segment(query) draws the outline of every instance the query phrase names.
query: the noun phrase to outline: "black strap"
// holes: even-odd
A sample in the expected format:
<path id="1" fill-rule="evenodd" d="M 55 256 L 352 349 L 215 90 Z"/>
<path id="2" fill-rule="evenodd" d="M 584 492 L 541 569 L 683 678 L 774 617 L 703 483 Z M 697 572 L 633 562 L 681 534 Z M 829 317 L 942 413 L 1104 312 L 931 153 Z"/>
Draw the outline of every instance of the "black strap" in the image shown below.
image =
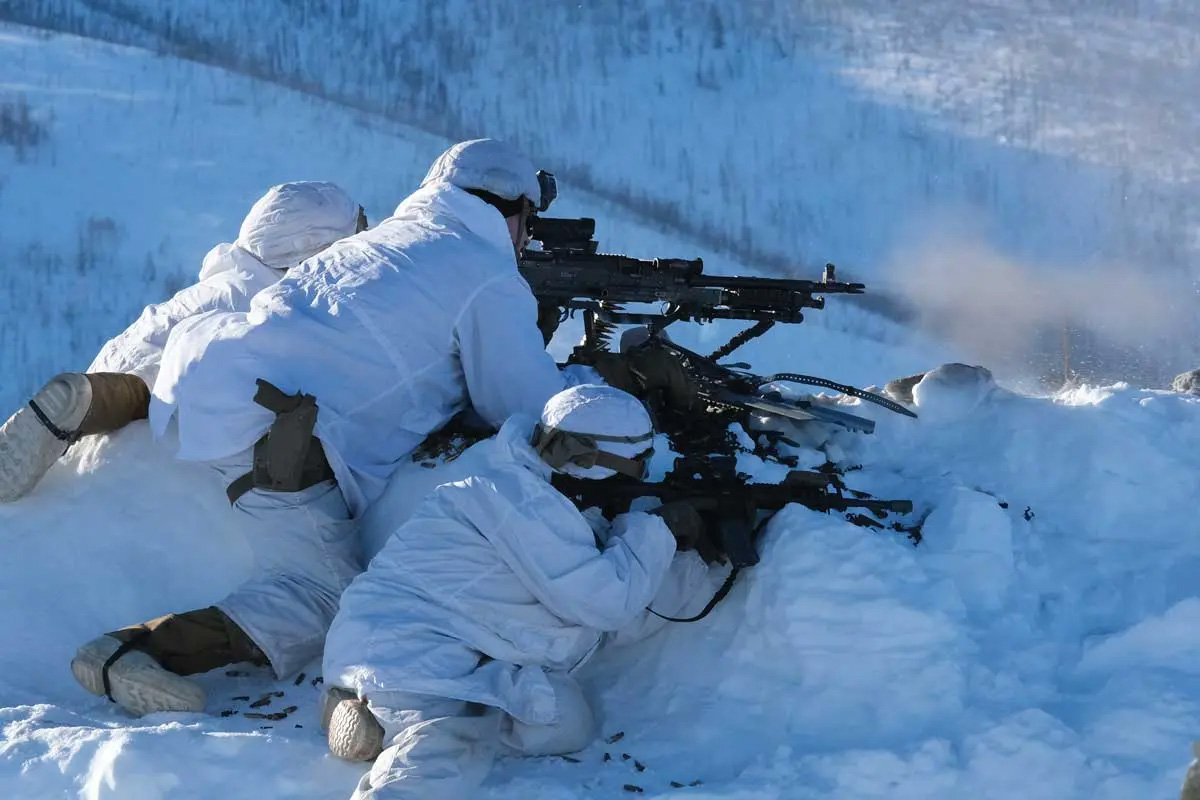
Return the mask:
<path id="1" fill-rule="evenodd" d="M 732 588 L 739 573 L 739 567 L 733 567 L 724 582 L 701 612 L 691 618 L 678 618 L 662 615 L 648 607 L 649 612 L 666 621 L 686 623 L 699 621 L 707 616 L 720 601 L 724 599 Z"/>
<path id="2" fill-rule="evenodd" d="M 138 645 L 150 636 L 151 632 L 150 628 L 143 628 L 135 633 L 130 639 L 122 643 L 105 662 L 102 668 L 102 682 L 105 696 L 112 702 L 116 702 L 111 693 L 111 686 L 109 676 L 109 670 L 114 663 L 130 651 L 136 649 Z"/>
<path id="3" fill-rule="evenodd" d="M 254 488 L 254 479 L 253 472 L 251 470 L 237 478 L 227 486 L 226 491 L 227 497 L 231 505 L 235 504 L 242 496 Z"/>
<path id="4" fill-rule="evenodd" d="M 58 439 L 67 443 L 72 444 L 80 438 L 79 432 L 69 433 L 61 429 L 52 422 L 35 401 L 31 399 L 28 404 L 44 427 Z"/>

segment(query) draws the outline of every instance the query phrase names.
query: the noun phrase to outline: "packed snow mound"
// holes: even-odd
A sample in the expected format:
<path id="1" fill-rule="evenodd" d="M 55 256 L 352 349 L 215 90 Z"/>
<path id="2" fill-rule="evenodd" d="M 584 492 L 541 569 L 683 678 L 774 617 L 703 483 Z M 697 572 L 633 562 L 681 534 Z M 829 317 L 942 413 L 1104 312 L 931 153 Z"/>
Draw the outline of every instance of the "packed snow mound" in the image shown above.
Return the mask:
<path id="1" fill-rule="evenodd" d="M 986 400 L 996 386 L 991 372 L 983 367 L 953 363 L 942 365 L 928 372 L 915 385 L 912 390 L 914 403 L 926 420 L 951 421 L 965 417 Z"/>
<path id="2" fill-rule="evenodd" d="M 575 760 L 502 760 L 487 782 L 485 797 L 618 797 L 627 783 L 656 798 L 699 780 L 688 796 L 712 798 L 1166 798 L 1177 792 L 1200 729 L 1200 669 L 1195 660 L 1200 614 L 1195 579 L 1200 563 L 1193 508 L 1200 486 L 1200 397 L 1116 385 L 1037 399 L 969 381 L 938 389 L 954 416 L 913 420 L 856 404 L 855 413 L 879 415 L 876 435 L 840 437 L 850 484 L 881 497 L 909 497 L 925 524 L 919 546 L 897 531 L 864 529 L 834 516 L 791 505 L 771 520 L 760 544 L 762 562 L 742 575 L 730 596 L 700 623 L 672 625 L 645 642 L 603 652 L 581 675 L 602 720 L 602 736 Z M 140 422 L 114 436 L 78 444 L 26 500 L 0 508 L 0 624 L 9 645 L 0 650 L 0 791 L 5 797 L 170 798 L 347 797 L 360 770 L 329 757 L 316 723 L 317 662 L 299 683 L 240 666 L 202 676 L 211 697 L 205 715 L 166 714 L 135 720 L 74 685 L 67 666 L 75 647 L 100 632 L 170 611 L 211 604 L 249 572 L 248 535 L 205 467 L 174 462 Z M 445 468 L 406 465 L 364 523 L 364 539 L 385 539 L 433 484 L 471 472 L 475 450 Z M 291 711 L 282 720 L 247 717 L 249 701 L 275 690 L 284 694 L 259 712 Z"/>

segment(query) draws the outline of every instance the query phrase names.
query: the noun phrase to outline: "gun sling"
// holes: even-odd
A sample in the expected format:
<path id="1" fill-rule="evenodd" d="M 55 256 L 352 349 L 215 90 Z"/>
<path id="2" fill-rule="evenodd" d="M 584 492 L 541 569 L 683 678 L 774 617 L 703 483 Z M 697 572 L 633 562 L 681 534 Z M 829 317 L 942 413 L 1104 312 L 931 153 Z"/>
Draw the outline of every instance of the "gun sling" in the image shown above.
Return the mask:
<path id="1" fill-rule="evenodd" d="M 314 396 L 302 393 L 287 395 L 265 380 L 258 379 L 254 401 L 277 415 L 267 433 L 256 442 L 253 449 L 253 465 L 251 471 L 234 480 L 225 490 L 231 504 L 252 489 L 281 492 L 297 492 L 335 477 L 320 442 L 313 434 L 318 410 Z"/>
<path id="2" fill-rule="evenodd" d="M 646 610 L 655 616 L 668 622 L 690 623 L 702 620 L 726 597 L 736 581 L 741 568 L 734 566 L 726 577 L 723 583 L 703 609 L 698 613 L 688 618 L 680 618 L 663 615 L 648 606 Z"/>

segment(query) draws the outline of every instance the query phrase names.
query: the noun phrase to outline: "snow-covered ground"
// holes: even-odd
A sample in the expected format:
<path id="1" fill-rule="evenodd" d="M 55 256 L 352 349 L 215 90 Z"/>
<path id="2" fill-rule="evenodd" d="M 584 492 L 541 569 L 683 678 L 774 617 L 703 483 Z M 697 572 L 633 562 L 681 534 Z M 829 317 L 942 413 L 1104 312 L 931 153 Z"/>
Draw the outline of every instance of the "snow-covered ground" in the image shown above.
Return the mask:
<path id="1" fill-rule="evenodd" d="M 1125 385 L 1074 388 L 1038 398 L 988 384 L 954 387 L 930 380 L 918 387 L 919 421 L 857 405 L 879 422 L 871 437 L 840 437 L 852 485 L 882 497 L 910 498 L 925 521 L 921 545 L 795 506 L 779 513 L 764 535 L 761 560 L 709 618 L 597 658 L 583 676 L 602 719 L 602 737 L 574 760 L 548 759 L 500 761 L 481 796 L 542 799 L 682 796 L 718 800 L 773 798 L 1044 798 L 1048 800 L 1170 798 L 1176 793 L 1200 727 L 1199 538 L 1192 504 L 1200 494 L 1200 399 Z M 447 140 L 237 75 L 124 48 L 0 27 L 0 89 L 5 99 L 23 97 L 49 134 L 25 152 L 0 144 L 5 171 L 0 203 L 4 252 L 47 252 L 39 271 L 3 266 L 0 400 L 15 403 L 55 369 L 83 366 L 101 341 L 127 323 L 141 306 L 190 278 L 209 245 L 232 237 L 245 207 L 271 182 L 304 177 L 340 180 L 378 220 L 411 187 Z M 249 571 L 248 536 L 205 469 L 172 461 L 139 423 L 114 436 L 80 444 L 26 501 L 0 508 L 0 794 L 16 798 L 345 798 L 362 770 L 329 757 L 316 725 L 317 663 L 297 682 L 276 683 L 263 671 L 241 668 L 208 674 L 208 713 L 131 719 L 76 686 L 67 665 L 75 646 L 107 629 L 215 601 Z M 774 331 L 737 353 L 761 372 L 795 370 L 868 386 L 965 355 L 833 299 L 800 328 Z M 746 265 L 648 224 L 630 206 L 565 187 L 555 213 L 597 216 L 602 242 L 637 255 L 703 256 L 714 271 L 746 271 Z M 368 518 L 368 539 L 385 536 L 432 476 L 414 465 Z M 1073 219 L 1105 225 L 1109 194 L 1065 191 L 1053 201 Z M 737 326 L 715 325 L 678 334 L 685 343 L 715 346 Z M 873 13 L 855 19 L 860 36 L 886 29 Z M 922 103 L 912 87 L 896 86 L 896 103 Z M 777 468 L 743 461 L 742 468 L 771 480 Z M 560 355 L 579 331 L 572 324 L 553 343 Z M 1167 225 L 1162 246 L 1192 247 Z M 283 692 L 264 708 L 248 708 L 267 692 Z M 282 720 L 247 717 L 294 708 Z M 148 256 L 157 267 L 139 283 Z"/>
<path id="2" fill-rule="evenodd" d="M 618 798 L 630 784 L 651 797 L 752 798 L 1168 798 L 1178 788 L 1200 720 L 1200 672 L 1195 662 L 1200 616 L 1194 581 L 1200 560 L 1193 505 L 1200 492 L 1200 398 L 1115 386 L 1034 399 L 993 386 L 948 388 L 929 380 L 918 387 L 919 422 L 862 407 L 879 421 L 876 435 L 843 440 L 848 460 L 864 464 L 849 481 L 882 497 L 910 497 L 926 518 L 920 546 L 896 532 L 873 532 L 794 505 L 773 519 L 762 542 L 762 559 L 707 620 L 673 627 L 646 643 L 602 654 L 582 675 L 600 711 L 604 736 L 573 760 L 502 760 L 480 796 L 500 798 Z M 164 612 L 212 602 L 247 574 L 249 549 L 212 476 L 197 466 L 171 463 L 140 423 L 115 436 L 79 446 L 26 501 L 0 509 L 0 626 L 7 640 L 0 652 L 0 794 L 16 798 L 334 798 L 347 796 L 359 770 L 329 757 L 316 727 L 317 663 L 298 682 L 275 683 L 263 670 L 209 673 L 207 714 L 131 718 L 75 686 L 66 665 L 75 646 L 99 632 Z M 370 517 L 369 537 L 387 534 L 429 475 L 415 465 Z M 283 694 L 254 713 L 248 704 L 273 690 Z M 282 721 L 245 717 L 294 708 Z M 743 461 L 743 468 L 771 479 L 771 468 Z"/>

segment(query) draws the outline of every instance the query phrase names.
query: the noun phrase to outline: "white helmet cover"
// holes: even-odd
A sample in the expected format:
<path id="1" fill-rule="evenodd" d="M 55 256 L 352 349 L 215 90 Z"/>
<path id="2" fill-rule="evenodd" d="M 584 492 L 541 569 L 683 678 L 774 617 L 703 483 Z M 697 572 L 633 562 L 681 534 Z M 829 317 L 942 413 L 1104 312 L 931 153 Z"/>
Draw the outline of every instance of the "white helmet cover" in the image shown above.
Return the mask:
<path id="1" fill-rule="evenodd" d="M 541 418 L 541 426 L 585 437 L 605 437 L 596 439 L 597 450 L 632 460 L 650 448 L 653 435 L 653 426 L 649 415 L 642 403 L 630 394 L 606 385 L 591 384 L 571 387 L 553 396 L 545 405 Z M 584 467 L 569 463 L 561 468 L 562 472 L 577 477 L 602 480 L 615 474 L 613 469 L 599 465 Z M 628 439 L 632 441 L 614 441 L 614 439 Z"/>
<path id="2" fill-rule="evenodd" d="M 359 205 L 342 189 L 333 183 L 317 181 L 301 181 L 280 184 L 272 187 L 253 206 L 242 224 L 236 244 L 251 253 L 266 265 L 283 270 L 293 267 L 338 240 L 354 234 L 357 230 Z"/>
<path id="3" fill-rule="evenodd" d="M 536 169 L 528 156 L 507 143 L 492 139 L 478 139 L 458 143 L 446 150 L 433 164 L 421 184 L 422 187 L 437 182 L 446 182 L 463 189 L 473 189 L 485 191 L 507 200 L 516 200 L 524 195 L 536 207 L 541 205 L 542 197 Z"/>

